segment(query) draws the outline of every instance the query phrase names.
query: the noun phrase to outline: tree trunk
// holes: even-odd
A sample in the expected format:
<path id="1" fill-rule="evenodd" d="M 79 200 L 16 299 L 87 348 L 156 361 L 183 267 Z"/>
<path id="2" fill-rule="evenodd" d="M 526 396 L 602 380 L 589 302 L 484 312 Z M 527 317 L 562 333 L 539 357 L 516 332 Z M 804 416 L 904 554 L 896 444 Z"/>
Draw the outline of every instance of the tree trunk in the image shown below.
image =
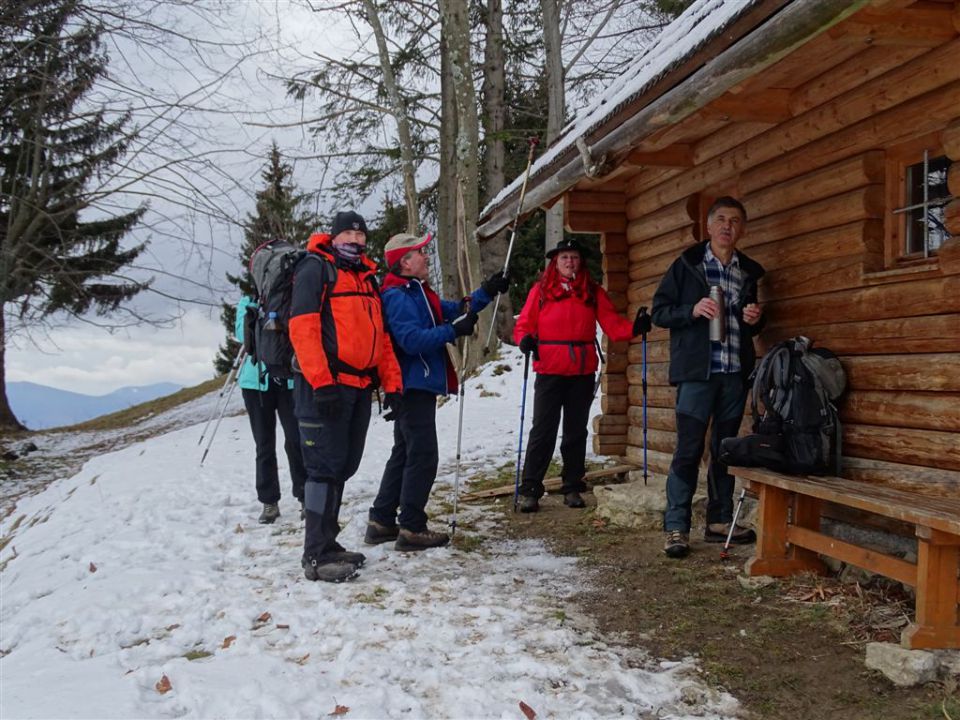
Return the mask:
<path id="1" fill-rule="evenodd" d="M 5 369 L 5 350 L 6 346 L 5 325 L 5 317 L 2 306 L 0 306 L 0 436 L 17 431 L 23 431 L 25 428 L 16 418 L 9 404 L 6 392 Z"/>
<path id="2" fill-rule="evenodd" d="M 456 106 L 453 97 L 452 66 L 449 57 L 446 24 L 446 16 L 441 16 L 442 28 L 440 42 L 441 68 L 441 116 L 439 146 L 440 164 L 438 187 L 437 249 L 441 270 L 441 287 L 437 289 L 445 298 L 454 298 L 460 295 L 456 239 L 455 146 L 457 134 Z"/>
<path id="3" fill-rule="evenodd" d="M 562 128 L 565 112 L 564 71 L 562 57 L 560 19 L 560 14 L 557 0 L 541 0 L 544 31 L 545 59 L 545 79 L 547 84 L 548 110 L 546 144 L 548 148 L 555 140 Z M 554 248 L 563 236 L 563 201 L 557 203 L 546 212 L 545 252 Z"/>
<path id="4" fill-rule="evenodd" d="M 401 99 L 391 62 L 385 36 L 376 5 L 372 0 L 363 0 L 368 22 L 373 30 L 376 41 L 384 85 L 389 101 L 391 112 L 397 125 L 397 130 L 407 216 L 407 232 L 418 235 L 420 227 L 418 201 L 415 173 L 416 173 L 409 120 L 407 116 L 407 109 Z"/>
<path id="5" fill-rule="evenodd" d="M 476 92 L 473 80 L 473 68 L 470 55 L 469 16 L 467 0 L 442 0 L 441 8 L 446 47 L 450 65 L 450 86 L 457 119 L 456 139 L 454 145 L 456 178 L 454 187 L 447 187 L 453 198 L 456 210 L 457 192 L 462 198 L 462 230 L 469 276 L 480 278 L 480 253 L 475 231 L 479 209 L 478 184 L 479 171 L 478 152 L 479 124 Z M 486 337 L 489 326 L 489 314 L 483 313 L 478 324 L 480 342 L 470 342 L 467 363 L 469 368 L 476 367 L 483 358 L 481 343 Z M 463 288 L 470 282 L 465 278 L 461 278 Z M 448 120 L 443 117 L 442 124 Z"/>
<path id="6" fill-rule="evenodd" d="M 505 144 L 504 140 L 505 118 L 505 60 L 503 48 L 503 13 L 501 0 L 487 0 L 485 51 L 482 96 L 484 111 L 483 120 L 485 149 L 484 166 L 484 205 L 501 191 L 505 184 Z M 508 236 L 507 231 L 502 231 L 481 244 L 481 267 L 484 277 L 502 268 L 507 260 Z M 513 307 L 508 292 L 501 296 L 496 320 L 496 333 L 501 338 L 509 338 L 512 332 L 513 318 Z"/>

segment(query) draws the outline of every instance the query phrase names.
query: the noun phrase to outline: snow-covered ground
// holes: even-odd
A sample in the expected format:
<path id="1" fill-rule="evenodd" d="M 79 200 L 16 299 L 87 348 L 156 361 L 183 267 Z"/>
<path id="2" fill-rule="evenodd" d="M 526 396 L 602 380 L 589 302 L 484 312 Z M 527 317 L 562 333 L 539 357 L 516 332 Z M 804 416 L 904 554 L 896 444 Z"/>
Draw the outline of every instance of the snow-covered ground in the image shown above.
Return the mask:
<path id="1" fill-rule="evenodd" d="M 552 556 L 541 543 L 500 540 L 497 513 L 460 503 L 460 535 L 483 534 L 479 550 L 447 548 L 416 554 L 397 553 L 390 545 L 362 546 L 365 517 L 390 450 L 393 426 L 374 417 L 361 470 L 346 486 L 341 542 L 368 555 L 357 580 L 339 585 L 307 582 L 300 571 L 302 528 L 286 482 L 278 524 L 260 527 L 253 483 L 253 445 L 244 415 L 225 418 L 203 468 L 197 443 L 213 397 L 175 411 L 182 428 L 89 460 L 75 476 L 58 480 L 38 494 L 22 499 L 0 525 L 6 544 L 0 553 L 0 718 L 291 718 L 341 715 L 351 718 L 523 718 L 522 701 L 540 717 L 604 717 L 665 718 L 730 716 L 737 703 L 700 685 L 694 664 L 660 662 L 606 640 L 568 602 L 573 592 L 591 580 L 571 559 Z M 513 348 L 469 382 L 465 407 L 464 476 L 495 469 L 515 457 L 522 363 Z M 441 469 L 433 498 L 452 499 L 458 403 L 451 401 L 439 409 Z M 439 529 L 449 518 L 433 517 Z"/>

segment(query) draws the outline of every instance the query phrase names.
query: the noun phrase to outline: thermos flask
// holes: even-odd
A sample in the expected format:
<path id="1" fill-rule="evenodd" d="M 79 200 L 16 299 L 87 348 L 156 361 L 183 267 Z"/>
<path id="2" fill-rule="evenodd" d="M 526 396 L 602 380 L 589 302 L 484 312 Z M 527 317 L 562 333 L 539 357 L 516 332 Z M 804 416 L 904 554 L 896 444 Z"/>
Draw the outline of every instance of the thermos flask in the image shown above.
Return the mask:
<path id="1" fill-rule="evenodd" d="M 709 333 L 710 341 L 715 342 L 724 342 L 726 337 L 726 318 L 724 293 L 722 287 L 714 285 L 710 287 L 709 296 L 718 306 L 718 312 L 716 316 L 709 321 Z"/>

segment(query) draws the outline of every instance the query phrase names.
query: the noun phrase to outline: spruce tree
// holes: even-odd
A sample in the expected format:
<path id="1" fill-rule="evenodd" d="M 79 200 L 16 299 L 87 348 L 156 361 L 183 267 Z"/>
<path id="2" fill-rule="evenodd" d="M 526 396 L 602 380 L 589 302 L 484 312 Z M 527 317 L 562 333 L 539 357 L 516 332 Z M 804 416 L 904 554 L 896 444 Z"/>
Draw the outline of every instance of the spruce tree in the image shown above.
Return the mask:
<path id="1" fill-rule="evenodd" d="M 227 274 L 228 281 L 239 289 L 239 295 L 256 297 L 256 290 L 248 269 L 251 255 L 257 247 L 271 240 L 284 239 L 295 245 L 304 245 L 311 233 L 317 229 L 318 222 L 315 214 L 303 208 L 315 194 L 299 192 L 291 179 L 292 167 L 284 161 L 275 142 L 270 150 L 266 166 L 261 176 L 264 183 L 264 188 L 256 193 L 256 213 L 249 214 L 245 224 L 244 241 L 239 254 L 242 269 L 238 275 Z M 239 345 L 234 336 L 236 313 L 236 301 L 222 303 L 221 320 L 227 332 L 225 341 L 220 347 L 213 365 L 219 374 L 229 372 L 239 350 Z"/>
<path id="2" fill-rule="evenodd" d="M 111 193 L 102 183 L 110 168 L 122 157 L 128 145 L 128 116 L 110 116 L 92 100 L 94 86 L 106 73 L 108 58 L 100 39 L 104 29 L 83 18 L 76 0 L 35 0 L 6 4 L 0 15 L 0 264 L 0 420 L 0 428 L 20 428 L 7 402 L 4 370 L 7 318 L 29 329 L 54 312 L 80 316 L 91 311 L 104 316 L 148 286 L 117 274 L 143 251 L 144 245 L 122 248 L 121 241 L 143 216 L 145 206 L 115 215 L 102 203 Z"/>

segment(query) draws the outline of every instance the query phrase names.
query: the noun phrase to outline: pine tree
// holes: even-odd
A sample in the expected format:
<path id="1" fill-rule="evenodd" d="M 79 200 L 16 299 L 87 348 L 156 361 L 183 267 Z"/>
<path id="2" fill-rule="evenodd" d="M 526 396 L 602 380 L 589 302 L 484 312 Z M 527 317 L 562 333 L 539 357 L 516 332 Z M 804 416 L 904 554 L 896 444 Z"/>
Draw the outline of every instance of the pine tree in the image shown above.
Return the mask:
<path id="1" fill-rule="evenodd" d="M 130 138 L 125 134 L 129 116 L 110 117 L 92 101 L 94 85 L 106 74 L 108 58 L 100 40 L 103 29 L 82 18 L 77 0 L 36 0 L 6 4 L 0 15 L 0 203 L 0 358 L 0 428 L 20 428 L 6 398 L 4 369 L 7 317 L 28 329 L 54 312 L 80 316 L 90 311 L 105 316 L 149 285 L 118 276 L 119 271 L 140 255 L 145 245 L 122 248 L 121 241 L 145 213 L 145 205 L 121 214 L 109 214 L 102 201 L 112 193 L 102 185 L 103 178 L 124 153 Z"/>
<path id="2" fill-rule="evenodd" d="M 292 167 L 283 161 L 280 151 L 275 143 L 271 147 L 265 170 L 261 174 L 265 187 L 256 194 L 256 212 L 249 215 L 245 224 L 244 242 L 239 255 L 242 270 L 239 275 L 226 274 L 228 281 L 239 288 L 240 294 L 255 298 L 256 290 L 248 269 L 250 258 L 255 249 L 266 242 L 282 238 L 293 244 L 303 245 L 318 225 L 317 215 L 303 209 L 304 205 L 312 199 L 314 193 L 300 193 L 292 181 Z M 236 313 L 236 302 L 230 303 L 226 302 L 222 305 L 221 320 L 227 332 L 226 338 L 213 363 L 218 373 L 228 373 L 239 351 L 239 345 L 234 336 Z"/>

